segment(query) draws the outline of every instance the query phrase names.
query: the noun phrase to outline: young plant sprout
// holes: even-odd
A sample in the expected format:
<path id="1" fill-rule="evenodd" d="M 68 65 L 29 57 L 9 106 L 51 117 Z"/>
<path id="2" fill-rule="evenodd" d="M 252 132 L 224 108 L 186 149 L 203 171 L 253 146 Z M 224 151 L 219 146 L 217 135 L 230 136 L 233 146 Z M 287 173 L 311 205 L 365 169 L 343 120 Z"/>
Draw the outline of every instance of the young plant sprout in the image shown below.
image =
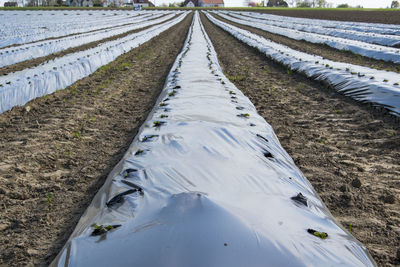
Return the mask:
<path id="1" fill-rule="evenodd" d="M 142 149 L 138 149 L 135 153 L 135 155 L 139 155 L 143 153 L 144 151 Z"/>
<path id="2" fill-rule="evenodd" d="M 251 115 L 247 113 L 243 113 L 236 116 L 239 116 L 237 117 L 249 118 L 250 116 Z"/>
<path id="3" fill-rule="evenodd" d="M 49 192 L 46 196 L 46 203 L 48 206 L 52 206 L 53 198 L 54 198 L 54 194 L 51 192 Z"/>
<path id="4" fill-rule="evenodd" d="M 105 225 L 99 225 L 96 223 L 95 223 L 90 226 L 95 229 L 93 231 L 91 234 L 91 236 L 97 236 L 105 234 L 111 230 L 117 228 L 121 226 L 122 225 L 109 225 L 103 226 Z"/>
<path id="5" fill-rule="evenodd" d="M 154 121 L 153 124 L 154 127 L 159 127 L 165 122 L 158 121 Z"/>

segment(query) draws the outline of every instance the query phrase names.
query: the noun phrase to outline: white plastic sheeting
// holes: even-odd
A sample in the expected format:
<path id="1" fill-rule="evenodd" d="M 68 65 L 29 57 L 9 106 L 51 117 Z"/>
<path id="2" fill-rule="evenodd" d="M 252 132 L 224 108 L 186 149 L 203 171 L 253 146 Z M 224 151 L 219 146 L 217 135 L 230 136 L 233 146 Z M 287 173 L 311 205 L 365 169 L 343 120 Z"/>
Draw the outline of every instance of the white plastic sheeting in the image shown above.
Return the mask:
<path id="1" fill-rule="evenodd" d="M 65 88 L 78 80 L 88 76 L 94 72 L 100 67 L 109 63 L 124 53 L 127 52 L 161 33 L 183 20 L 187 13 L 186 12 L 174 19 L 139 32 L 122 38 L 101 44 L 94 48 L 67 55 L 36 67 L 32 69 L 27 69 L 4 76 L 0 76 L 0 113 L 10 109 L 17 105 L 23 105 L 34 98 L 43 96 Z"/>
<path id="2" fill-rule="evenodd" d="M 137 16 L 144 17 L 150 16 L 156 12 L 149 12 L 117 11 L 107 11 L 103 10 L 99 11 L 93 10 L 90 11 L 65 10 L 61 11 L 0 11 L 0 47 L 21 44 L 52 38 L 102 29 L 112 27 L 120 26 L 128 23 Z M 156 13 L 161 14 L 166 13 L 164 10 Z"/>
<path id="3" fill-rule="evenodd" d="M 182 53 L 178 56 L 157 104 L 140 130 L 122 161 L 115 167 L 81 219 L 69 240 L 51 266 L 189 266 L 194 267 L 249 266 L 375 266 L 364 246 L 336 223 L 307 180 L 281 146 L 271 127 L 256 111 L 252 103 L 223 75 L 216 59 L 216 55 L 196 12 L 192 27 Z M 329 236 L 324 240 L 309 233 L 310 229 L 326 232 Z M 304 196 L 301 201 L 290 199 L 300 193 Z"/>
<path id="4" fill-rule="evenodd" d="M 396 35 L 400 36 L 400 25 L 394 24 L 386 24 L 374 23 L 360 22 L 342 21 L 328 20 L 316 19 L 293 17 L 283 16 L 267 14 L 258 12 L 239 12 L 242 13 L 250 13 L 254 16 L 270 19 L 277 20 L 282 20 L 282 18 L 290 23 L 306 24 L 314 26 L 320 26 L 326 28 L 331 28 L 348 30 L 375 34 L 392 35 Z"/>
<path id="5" fill-rule="evenodd" d="M 224 14 L 220 12 L 215 11 L 216 14 L 230 21 L 260 29 L 274 34 L 278 34 L 296 40 L 304 40 L 313 43 L 324 44 L 336 49 L 348 51 L 367 57 L 396 63 L 400 63 L 400 49 L 366 43 L 358 41 L 312 33 L 305 32 L 296 30 L 268 25 L 254 21 L 250 18 L 246 17 L 246 20 L 242 19 L 238 19 Z"/>
<path id="6" fill-rule="evenodd" d="M 156 14 L 152 16 L 143 16 L 129 20 L 129 25 L 114 27 L 104 30 L 76 35 L 62 38 L 43 41 L 4 49 L 0 49 L 0 67 L 6 66 L 18 63 L 23 61 L 45 56 L 71 48 L 86 44 L 87 43 L 98 41 L 102 39 L 125 33 L 137 29 L 153 25 L 168 20 L 175 16 L 178 12 L 172 12 L 162 18 L 163 14 Z"/>
<path id="7" fill-rule="evenodd" d="M 249 18 L 253 21 L 275 26 L 294 29 L 296 30 L 314 33 L 331 36 L 354 40 L 386 46 L 400 46 L 400 35 L 384 34 L 368 32 L 357 30 L 353 30 L 336 28 L 336 23 L 332 21 L 324 21 L 321 24 L 311 23 L 309 19 L 298 18 L 294 18 L 283 16 L 279 16 L 267 14 L 262 14 L 255 12 L 224 12 L 226 13 L 240 19 L 244 19 Z M 375 27 L 381 24 L 368 24 L 369 28 L 373 30 Z M 400 27 L 397 25 L 392 25 L 395 27 L 400 31 Z"/>
<path id="8" fill-rule="evenodd" d="M 286 46 L 276 43 L 244 30 L 216 19 L 209 14 L 206 15 L 211 21 L 243 42 L 257 49 L 272 59 L 284 65 L 290 69 L 300 72 L 313 79 L 324 82 L 336 90 L 361 102 L 368 102 L 375 106 L 383 107 L 389 110 L 394 116 L 400 116 L 400 76 L 398 73 L 382 71 L 361 66 L 327 60 L 321 57 L 297 51 Z"/>

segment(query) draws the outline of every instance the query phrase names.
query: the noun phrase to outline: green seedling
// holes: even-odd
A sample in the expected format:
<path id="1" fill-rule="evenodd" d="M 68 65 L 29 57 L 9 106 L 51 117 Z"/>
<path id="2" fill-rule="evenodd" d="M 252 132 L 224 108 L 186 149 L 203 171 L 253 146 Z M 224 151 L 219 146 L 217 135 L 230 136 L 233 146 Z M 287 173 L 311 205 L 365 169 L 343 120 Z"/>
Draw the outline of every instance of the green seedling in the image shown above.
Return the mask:
<path id="1" fill-rule="evenodd" d="M 247 113 L 243 113 L 237 116 L 247 118 L 251 117 L 249 116 L 251 115 Z"/>
<path id="2" fill-rule="evenodd" d="M 167 118 L 169 116 L 164 114 L 163 114 L 159 117 L 163 118 Z"/>
<path id="3" fill-rule="evenodd" d="M 46 203 L 49 207 L 52 206 L 53 198 L 54 198 L 54 194 L 51 192 L 49 192 L 46 196 Z"/>
<path id="4" fill-rule="evenodd" d="M 141 141 L 141 142 L 145 142 L 153 138 L 158 137 L 158 135 L 151 135 L 147 136 L 144 136 Z"/>
<path id="5" fill-rule="evenodd" d="M 143 153 L 144 151 L 142 149 L 138 149 L 135 153 L 135 155 L 139 155 Z"/>
<path id="6" fill-rule="evenodd" d="M 225 82 L 223 81 L 221 81 L 221 84 L 225 84 Z"/>
<path id="7" fill-rule="evenodd" d="M 73 137 L 79 139 L 81 138 L 81 132 L 79 131 L 74 131 L 76 132 L 72 132 Z"/>
<path id="8" fill-rule="evenodd" d="M 169 105 L 163 102 L 161 102 L 160 105 L 161 107 L 165 106 Z"/>
<path id="9" fill-rule="evenodd" d="M 400 83 L 395 83 L 392 85 L 398 86 L 399 84 Z"/>
<path id="10" fill-rule="evenodd" d="M 346 68 L 346 71 L 350 71 L 350 69 L 348 68 Z"/>
<path id="11" fill-rule="evenodd" d="M 171 91 L 173 92 L 168 93 L 169 96 L 175 96 L 176 90 Z"/>
<path id="12" fill-rule="evenodd" d="M 308 229 L 307 232 L 313 235 L 322 239 L 324 239 L 328 238 L 328 234 L 324 232 L 320 232 L 312 229 Z"/>
<path id="13" fill-rule="evenodd" d="M 162 123 L 159 121 L 154 121 L 153 124 L 154 127 L 158 127 L 161 126 Z"/>
<path id="14" fill-rule="evenodd" d="M 321 232 L 315 231 L 313 235 L 322 239 L 326 239 L 328 236 L 328 234 L 323 232 Z"/>
<path id="15" fill-rule="evenodd" d="M 385 82 L 385 83 L 389 81 L 386 79 L 384 79 L 383 82 Z"/>
<path id="16" fill-rule="evenodd" d="M 71 87 L 70 92 L 74 95 L 78 94 L 77 93 L 77 88 L 75 87 Z"/>
<path id="17" fill-rule="evenodd" d="M 105 225 L 99 225 L 96 223 L 95 223 L 90 226 L 95 229 L 93 231 L 91 234 L 91 236 L 97 236 L 102 235 L 113 229 L 120 227 L 122 225 L 109 225 L 103 226 Z"/>
<path id="18" fill-rule="evenodd" d="M 352 231 L 352 225 L 350 224 L 346 227 L 345 227 L 349 232 L 350 234 Z"/>
<path id="19" fill-rule="evenodd" d="M 321 138 L 318 142 L 321 144 L 326 144 L 327 140 L 326 138 Z"/>

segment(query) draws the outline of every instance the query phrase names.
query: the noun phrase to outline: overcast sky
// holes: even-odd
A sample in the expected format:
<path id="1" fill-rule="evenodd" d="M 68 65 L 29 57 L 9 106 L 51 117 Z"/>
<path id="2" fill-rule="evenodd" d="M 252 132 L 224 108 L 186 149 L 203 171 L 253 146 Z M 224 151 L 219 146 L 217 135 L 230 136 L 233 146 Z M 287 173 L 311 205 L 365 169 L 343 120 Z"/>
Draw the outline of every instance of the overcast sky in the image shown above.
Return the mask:
<path id="1" fill-rule="evenodd" d="M 347 3 L 352 6 L 362 5 L 365 8 L 381 8 L 379 7 L 385 8 L 391 4 L 392 0 L 327 0 L 327 2 L 333 3 L 335 8 L 337 4 L 340 4 Z M 225 4 L 225 6 L 229 7 L 236 6 L 243 6 L 243 0 L 224 0 Z M 163 3 L 177 2 L 181 2 L 183 0 L 155 0 L 156 5 L 160 5 Z M 261 2 L 261 0 L 252 0 L 256 2 Z"/>

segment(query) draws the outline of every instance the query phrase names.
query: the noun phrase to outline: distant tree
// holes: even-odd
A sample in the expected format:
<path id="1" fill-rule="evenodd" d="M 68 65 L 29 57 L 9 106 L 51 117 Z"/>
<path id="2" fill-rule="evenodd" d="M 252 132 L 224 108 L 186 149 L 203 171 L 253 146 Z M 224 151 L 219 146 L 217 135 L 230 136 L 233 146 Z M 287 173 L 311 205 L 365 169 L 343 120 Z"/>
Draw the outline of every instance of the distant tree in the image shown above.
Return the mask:
<path id="1" fill-rule="evenodd" d="M 100 0 L 93 0 L 93 6 L 98 7 L 102 6 L 102 1 Z"/>
<path id="2" fill-rule="evenodd" d="M 256 7 L 256 3 L 252 1 L 251 0 L 248 4 L 248 7 Z"/>
<path id="3" fill-rule="evenodd" d="M 295 5 L 296 1 L 297 0 L 286 0 L 286 2 L 287 2 L 290 7 L 291 5 L 291 7 Z"/>
<path id="4" fill-rule="evenodd" d="M 338 8 L 349 8 L 349 5 L 347 4 L 341 4 L 336 7 Z"/>
<path id="5" fill-rule="evenodd" d="M 282 0 L 269 0 L 267 6 L 268 7 L 288 7 L 288 5 L 286 1 Z"/>
<path id="6" fill-rule="evenodd" d="M 391 6 L 391 8 L 399 8 L 400 5 L 398 1 L 394 0 L 396 1 L 392 1 Z"/>
<path id="7" fill-rule="evenodd" d="M 325 8 L 327 5 L 327 1 L 325 0 L 318 0 L 317 2 L 317 6 L 320 8 Z"/>
<path id="8" fill-rule="evenodd" d="M 308 8 L 312 7 L 312 2 L 311 2 L 307 0 L 298 0 L 296 3 L 296 7 L 304 8 Z"/>
<path id="9" fill-rule="evenodd" d="M 171 7 L 183 7 L 184 6 L 184 2 L 172 2 L 174 3 L 169 3 L 168 6 Z"/>
<path id="10" fill-rule="evenodd" d="M 264 0 L 260 1 L 262 2 L 257 2 L 256 5 L 256 7 L 264 7 L 265 5 Z"/>

